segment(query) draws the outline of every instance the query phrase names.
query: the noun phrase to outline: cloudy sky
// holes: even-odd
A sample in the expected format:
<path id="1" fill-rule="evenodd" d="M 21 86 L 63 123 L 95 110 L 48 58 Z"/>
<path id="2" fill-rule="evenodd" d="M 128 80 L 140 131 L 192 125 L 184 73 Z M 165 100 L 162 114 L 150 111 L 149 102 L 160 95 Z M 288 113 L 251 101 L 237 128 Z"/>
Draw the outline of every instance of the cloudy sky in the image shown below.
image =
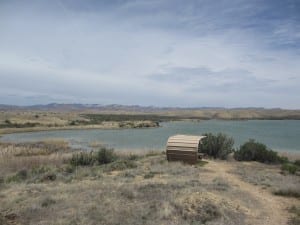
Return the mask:
<path id="1" fill-rule="evenodd" d="M 131 104 L 163 106 L 199 107 L 204 106 L 237 107 L 263 107 L 300 108 L 300 0 L 109 0 L 0 0 L 0 104 L 14 104 L 21 105 L 44 104 L 53 102 L 62 103 Z"/>

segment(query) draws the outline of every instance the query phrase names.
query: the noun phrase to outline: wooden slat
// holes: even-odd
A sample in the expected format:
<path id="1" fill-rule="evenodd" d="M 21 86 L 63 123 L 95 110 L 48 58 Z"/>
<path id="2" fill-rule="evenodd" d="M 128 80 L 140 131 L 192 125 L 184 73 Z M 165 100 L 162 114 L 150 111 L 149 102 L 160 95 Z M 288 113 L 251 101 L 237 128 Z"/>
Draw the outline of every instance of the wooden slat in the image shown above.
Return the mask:
<path id="1" fill-rule="evenodd" d="M 182 151 L 187 151 L 196 152 L 199 150 L 196 148 L 189 147 L 191 148 L 185 147 L 186 148 L 180 147 L 176 147 L 168 146 L 166 150 L 169 151 L 169 150 Z"/>
<path id="2" fill-rule="evenodd" d="M 190 143 L 176 142 L 170 142 L 166 145 L 173 145 L 186 146 L 191 145 L 196 147 L 197 145 L 198 147 L 198 143 Z"/>
<path id="3" fill-rule="evenodd" d="M 170 145 L 169 143 L 167 147 L 176 147 L 180 148 L 181 147 L 186 148 L 184 147 L 191 148 L 198 148 L 198 145 L 188 144 L 179 144 L 175 143 L 173 144 L 172 142 Z"/>
<path id="4" fill-rule="evenodd" d="M 199 143 L 199 140 L 197 139 L 169 139 L 168 142 L 188 142 Z"/>
<path id="5" fill-rule="evenodd" d="M 194 155 L 198 153 L 194 151 L 179 151 L 173 150 L 169 150 L 168 149 L 167 154 L 174 154 L 181 155 L 179 154 L 186 155 Z"/>
<path id="6" fill-rule="evenodd" d="M 167 144 L 166 151 L 167 155 L 167 159 L 171 161 L 181 161 L 193 164 L 197 162 L 198 158 L 198 149 L 200 141 L 205 136 L 196 136 L 180 135 L 176 135 L 169 138 Z"/>
<path id="7" fill-rule="evenodd" d="M 182 155 L 170 154 L 169 153 L 168 158 L 176 158 L 184 160 L 185 159 L 190 159 L 197 158 L 197 157 L 190 155 Z"/>

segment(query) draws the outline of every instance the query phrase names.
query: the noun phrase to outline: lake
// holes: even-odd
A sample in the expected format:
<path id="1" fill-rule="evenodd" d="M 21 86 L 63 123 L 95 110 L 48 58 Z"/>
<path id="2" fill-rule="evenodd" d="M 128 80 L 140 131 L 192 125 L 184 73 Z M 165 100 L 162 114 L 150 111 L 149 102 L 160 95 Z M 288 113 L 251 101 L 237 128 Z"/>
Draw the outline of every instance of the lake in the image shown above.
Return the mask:
<path id="1" fill-rule="evenodd" d="M 34 141 L 38 141 L 48 139 L 65 139 L 74 147 L 79 147 L 88 148 L 89 144 L 96 141 L 118 150 L 142 151 L 147 150 L 163 150 L 169 136 L 176 134 L 183 134 L 200 135 L 206 132 L 214 132 L 212 133 L 222 132 L 234 138 L 235 142 L 235 147 L 239 146 L 250 138 L 254 139 L 265 144 L 274 150 L 281 151 L 285 151 L 300 152 L 300 120 L 259 120 L 237 121 L 208 120 L 197 122 L 190 121 L 170 122 L 161 123 L 161 128 L 129 129 L 107 130 L 75 130 L 47 131 L 28 133 L 24 133 L 8 134 L 1 137 L 1 141 L 21 142 Z"/>

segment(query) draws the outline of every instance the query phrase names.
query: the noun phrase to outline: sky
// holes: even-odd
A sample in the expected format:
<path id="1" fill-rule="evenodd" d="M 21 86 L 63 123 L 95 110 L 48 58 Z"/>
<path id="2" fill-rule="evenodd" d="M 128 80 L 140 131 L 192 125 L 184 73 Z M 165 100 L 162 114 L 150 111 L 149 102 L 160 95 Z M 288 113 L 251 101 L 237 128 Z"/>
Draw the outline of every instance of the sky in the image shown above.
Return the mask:
<path id="1" fill-rule="evenodd" d="M 25 105 L 56 103 L 111 104 L 180 107 L 255 107 L 300 109 L 300 0 L 106 0 L 0 0 L 0 104 Z"/>

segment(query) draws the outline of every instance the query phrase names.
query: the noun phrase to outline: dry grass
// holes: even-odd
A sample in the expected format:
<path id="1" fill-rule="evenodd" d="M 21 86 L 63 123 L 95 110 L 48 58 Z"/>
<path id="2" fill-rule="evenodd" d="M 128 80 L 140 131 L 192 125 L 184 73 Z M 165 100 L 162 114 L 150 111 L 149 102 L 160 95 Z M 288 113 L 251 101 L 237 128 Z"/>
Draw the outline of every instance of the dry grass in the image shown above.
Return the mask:
<path id="1" fill-rule="evenodd" d="M 60 140 L 46 140 L 48 141 L 33 143 L 0 143 L 0 165 L 1 175 L 4 176 L 24 169 L 28 170 L 42 166 L 48 166 L 46 165 L 54 166 L 58 166 L 63 164 L 66 159 L 70 157 L 71 148 L 68 146 L 67 142 Z"/>
<path id="2" fill-rule="evenodd" d="M 180 225 L 195 224 L 263 224 L 270 216 L 264 203 L 231 181 L 230 176 L 226 177 L 219 172 L 219 168 L 209 165 L 218 165 L 218 162 L 210 161 L 206 164 L 186 165 L 179 162 L 169 163 L 161 152 L 150 152 L 150 154 L 138 155 L 127 152 L 119 156 L 119 160 L 106 165 L 79 167 L 72 167 L 64 161 L 67 151 L 55 151 L 46 155 L 41 150 L 41 155 L 32 154 L 17 156 L 10 149 L 10 157 L 16 160 L 22 159 L 19 166 L 12 161 L 6 164 L 10 169 L 10 173 L 4 173 L 2 182 L 0 178 L 0 224 L 102 224 L 108 225 L 121 224 L 125 225 L 144 224 L 152 225 L 161 224 L 176 224 Z M 269 171 L 266 175 L 270 176 L 279 172 L 265 167 Z M 245 165 L 232 162 L 233 167 L 239 169 Z M 36 167 L 32 167 L 33 161 L 37 160 Z M 31 163 L 26 164 L 25 160 L 30 159 Z M 25 153 L 27 148 L 23 146 Z M 27 166 L 25 171 L 23 166 Z"/>
<path id="3" fill-rule="evenodd" d="M 293 206 L 288 209 L 291 214 L 293 215 L 290 219 L 288 224 L 291 225 L 299 225 L 300 223 L 300 206 Z"/>
<path id="4" fill-rule="evenodd" d="M 283 174 L 280 168 L 280 165 L 268 165 L 256 162 L 243 162 L 239 163 L 236 163 L 236 169 L 231 171 L 233 173 L 239 175 L 241 179 L 252 184 L 257 185 L 263 186 L 265 188 L 270 188 L 277 191 L 281 189 L 299 189 L 300 185 L 300 177 L 295 175 L 287 174 Z"/>

